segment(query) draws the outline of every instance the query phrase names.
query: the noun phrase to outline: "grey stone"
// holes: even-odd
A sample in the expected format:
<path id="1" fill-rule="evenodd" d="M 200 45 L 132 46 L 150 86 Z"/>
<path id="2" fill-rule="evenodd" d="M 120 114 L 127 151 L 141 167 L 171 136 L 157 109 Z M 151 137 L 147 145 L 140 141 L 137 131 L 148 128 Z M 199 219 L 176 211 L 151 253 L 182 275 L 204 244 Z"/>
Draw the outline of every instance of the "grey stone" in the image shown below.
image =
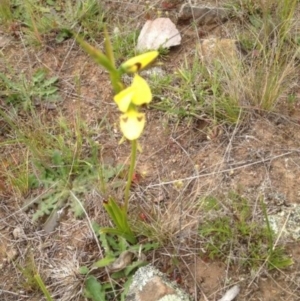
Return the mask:
<path id="1" fill-rule="evenodd" d="M 289 207 L 282 207 L 281 211 L 277 213 L 272 215 L 268 215 L 268 220 L 271 227 L 275 234 L 280 236 L 284 239 L 296 241 L 300 240 L 300 205 L 295 203 L 291 203 Z"/>
<path id="2" fill-rule="evenodd" d="M 158 67 L 152 67 L 152 68 L 145 70 L 144 69 L 141 73 L 140 72 L 141 76 L 149 77 L 153 76 L 158 77 L 162 77 L 166 75 L 166 73 L 162 68 Z"/>
<path id="3" fill-rule="evenodd" d="M 222 23 L 228 20 L 229 16 L 229 11 L 223 8 L 200 6 L 192 6 L 187 3 L 186 3 L 181 6 L 178 16 L 178 20 L 179 24 L 181 22 L 194 21 L 199 25 L 210 25 L 215 24 Z"/>
<path id="4" fill-rule="evenodd" d="M 130 286 L 129 291 L 125 300 L 128 301 L 191 301 L 190 297 L 173 282 L 167 279 L 165 275 L 151 265 L 139 268 L 133 277 L 133 280 Z"/>

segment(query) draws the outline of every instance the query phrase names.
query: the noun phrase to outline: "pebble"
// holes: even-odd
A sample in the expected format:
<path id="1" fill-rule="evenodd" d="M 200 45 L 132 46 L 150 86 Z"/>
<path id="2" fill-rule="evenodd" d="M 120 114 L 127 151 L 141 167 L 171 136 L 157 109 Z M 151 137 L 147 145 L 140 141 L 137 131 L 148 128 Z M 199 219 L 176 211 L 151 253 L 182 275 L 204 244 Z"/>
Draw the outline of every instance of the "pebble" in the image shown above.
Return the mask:
<path id="1" fill-rule="evenodd" d="M 17 239 L 25 238 L 26 236 L 23 229 L 21 227 L 17 227 L 13 230 L 13 234 L 12 232 L 14 238 Z"/>

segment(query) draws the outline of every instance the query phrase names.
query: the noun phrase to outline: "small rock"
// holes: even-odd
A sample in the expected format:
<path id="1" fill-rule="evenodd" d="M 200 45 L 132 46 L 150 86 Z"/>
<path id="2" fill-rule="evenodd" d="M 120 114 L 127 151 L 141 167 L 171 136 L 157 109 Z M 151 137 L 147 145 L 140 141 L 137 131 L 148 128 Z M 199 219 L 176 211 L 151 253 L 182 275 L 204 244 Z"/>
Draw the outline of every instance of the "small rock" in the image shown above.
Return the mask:
<path id="1" fill-rule="evenodd" d="M 158 18 L 154 20 L 148 20 L 143 27 L 140 34 L 138 38 L 137 47 L 137 51 L 156 50 L 160 48 L 160 47 L 167 48 L 174 46 L 180 45 L 181 41 L 181 36 L 175 24 L 168 18 Z"/>
<path id="2" fill-rule="evenodd" d="M 16 227 L 13 231 L 13 236 L 15 239 L 19 239 L 24 238 L 26 237 L 24 231 L 21 227 Z"/>
<path id="3" fill-rule="evenodd" d="M 210 39 L 205 39 L 201 40 L 201 41 L 198 48 L 198 52 L 202 61 L 208 62 L 210 63 L 217 59 L 218 60 L 222 62 L 235 63 L 239 58 L 238 54 L 237 41 L 232 39 L 226 39 L 208 38 Z"/>
<path id="4" fill-rule="evenodd" d="M 44 103 L 43 107 L 48 110 L 53 110 L 57 109 L 57 105 L 53 103 L 47 102 L 49 103 Z"/>
<path id="5" fill-rule="evenodd" d="M 192 6 L 187 3 L 186 3 L 181 6 L 178 16 L 178 21 L 179 23 L 183 22 L 187 22 L 194 21 L 199 25 L 209 25 L 223 23 L 228 20 L 229 16 L 229 11 L 223 8 L 211 7 L 202 6 L 204 7 Z"/>
<path id="6" fill-rule="evenodd" d="M 287 207 L 282 207 L 282 211 L 276 214 L 270 215 L 268 215 L 268 221 L 270 225 L 270 226 L 277 236 L 278 235 L 280 234 L 283 239 L 293 240 L 298 241 L 300 238 L 300 205 L 295 203 L 294 203 Z"/>
<path id="7" fill-rule="evenodd" d="M 158 67 L 154 67 L 146 70 L 144 70 L 140 73 L 142 76 L 149 77 L 154 76 L 158 77 L 162 77 L 166 75 L 166 73 L 162 68 Z"/>
<path id="8" fill-rule="evenodd" d="M 133 280 L 130 286 L 129 291 L 125 300 L 128 301 L 191 301 L 190 297 L 184 292 L 174 283 L 168 280 L 166 276 L 151 265 L 139 268 L 133 277 Z"/>
<path id="9" fill-rule="evenodd" d="M 239 286 L 237 285 L 234 286 L 227 291 L 224 296 L 220 299 L 218 300 L 221 301 L 231 301 L 239 294 L 240 290 Z"/>
<path id="10" fill-rule="evenodd" d="M 120 33 L 121 32 L 119 28 L 117 27 L 116 26 L 113 30 L 113 34 L 116 36 L 118 36 Z"/>

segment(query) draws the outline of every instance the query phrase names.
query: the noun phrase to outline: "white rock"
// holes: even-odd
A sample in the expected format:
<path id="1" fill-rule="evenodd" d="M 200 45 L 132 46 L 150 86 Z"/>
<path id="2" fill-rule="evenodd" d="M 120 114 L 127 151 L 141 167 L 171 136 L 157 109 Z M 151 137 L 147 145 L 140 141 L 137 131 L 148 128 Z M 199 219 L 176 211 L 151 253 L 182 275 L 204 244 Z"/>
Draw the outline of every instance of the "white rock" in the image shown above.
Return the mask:
<path id="1" fill-rule="evenodd" d="M 231 301 L 239 294 L 240 290 L 239 286 L 237 285 L 234 286 L 227 291 L 224 296 L 220 299 L 218 300 L 221 301 Z"/>
<path id="2" fill-rule="evenodd" d="M 138 51 L 152 50 L 156 50 L 161 47 L 166 48 L 171 48 L 169 47 L 180 45 L 181 41 L 181 36 L 175 24 L 168 18 L 158 18 L 154 20 L 148 20 L 142 29 L 138 39 L 137 46 Z"/>

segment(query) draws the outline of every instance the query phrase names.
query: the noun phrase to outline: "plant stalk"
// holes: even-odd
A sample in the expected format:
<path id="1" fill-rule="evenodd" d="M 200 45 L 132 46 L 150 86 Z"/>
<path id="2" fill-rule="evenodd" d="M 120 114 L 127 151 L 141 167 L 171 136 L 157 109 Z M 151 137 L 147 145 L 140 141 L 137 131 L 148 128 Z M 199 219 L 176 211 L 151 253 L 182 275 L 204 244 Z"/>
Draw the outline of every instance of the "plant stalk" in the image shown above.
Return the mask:
<path id="1" fill-rule="evenodd" d="M 129 194 L 133 176 L 135 167 L 137 150 L 137 140 L 132 140 L 131 143 L 131 159 L 129 171 L 128 175 L 128 179 L 125 190 L 124 204 L 123 209 L 126 215 L 127 215 L 129 199 Z"/>

